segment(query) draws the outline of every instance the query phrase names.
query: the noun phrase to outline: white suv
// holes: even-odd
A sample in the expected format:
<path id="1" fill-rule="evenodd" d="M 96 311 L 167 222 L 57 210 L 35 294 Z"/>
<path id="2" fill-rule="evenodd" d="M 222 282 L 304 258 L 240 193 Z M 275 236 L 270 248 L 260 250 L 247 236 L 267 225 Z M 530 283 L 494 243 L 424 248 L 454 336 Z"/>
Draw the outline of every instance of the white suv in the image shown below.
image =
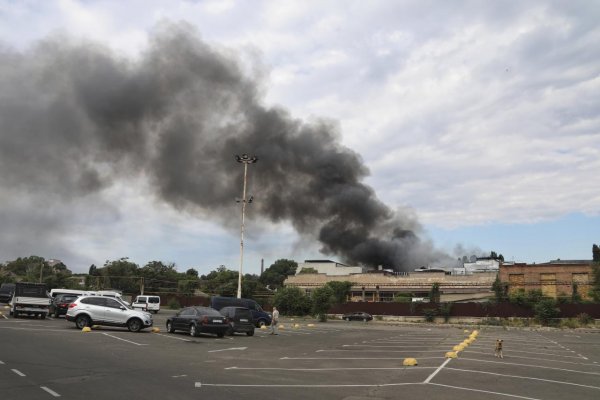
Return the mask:
<path id="1" fill-rule="evenodd" d="M 87 326 L 97 325 L 118 326 L 127 327 L 131 332 L 136 332 L 153 325 L 153 320 L 150 313 L 133 309 L 118 298 L 114 298 L 103 296 L 81 296 L 70 305 L 66 315 L 67 320 L 75 323 L 78 329 L 82 329 Z"/>

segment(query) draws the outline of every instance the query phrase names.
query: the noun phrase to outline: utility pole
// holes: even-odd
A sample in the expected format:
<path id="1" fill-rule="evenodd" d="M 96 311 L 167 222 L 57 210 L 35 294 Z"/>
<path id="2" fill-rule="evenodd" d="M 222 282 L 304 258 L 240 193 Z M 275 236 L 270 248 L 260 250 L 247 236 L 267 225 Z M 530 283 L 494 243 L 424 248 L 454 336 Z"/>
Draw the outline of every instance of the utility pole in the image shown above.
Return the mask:
<path id="1" fill-rule="evenodd" d="M 246 154 L 241 155 L 243 156 L 235 155 L 237 162 L 245 164 L 244 165 L 243 196 L 241 201 L 242 205 L 241 230 L 240 253 L 240 265 L 239 270 L 238 281 L 237 298 L 241 298 L 241 286 L 243 266 L 244 240 L 245 218 L 245 208 L 247 203 L 251 203 L 253 199 L 252 195 L 247 201 L 246 197 L 247 175 L 248 164 L 256 163 L 259 159 L 255 156 L 250 157 Z"/>

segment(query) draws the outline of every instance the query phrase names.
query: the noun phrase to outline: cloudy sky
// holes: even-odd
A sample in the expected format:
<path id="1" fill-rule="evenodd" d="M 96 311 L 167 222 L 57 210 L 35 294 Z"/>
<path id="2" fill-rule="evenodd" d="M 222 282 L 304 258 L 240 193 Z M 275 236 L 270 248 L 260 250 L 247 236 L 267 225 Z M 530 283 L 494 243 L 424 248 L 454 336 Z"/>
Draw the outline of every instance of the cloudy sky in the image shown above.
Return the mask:
<path id="1" fill-rule="evenodd" d="M 323 238 L 340 220 L 329 220 L 317 234 L 312 228 L 338 207 L 329 194 L 312 202 L 295 200 L 312 196 L 313 179 L 299 179 L 298 171 L 311 176 L 327 173 L 318 152 L 352 173 L 343 179 L 364 195 L 370 208 L 381 212 L 368 225 L 367 241 L 396 230 L 377 226 L 395 224 L 418 235 L 419 251 L 448 255 L 447 259 L 496 251 L 509 260 L 538 263 L 555 259 L 590 259 L 592 243 L 600 243 L 600 6 L 594 1 L 208 1 L 22 1 L 0 0 L 0 78 L 4 94 L 0 94 L 0 203 L 0 261 L 31 255 L 64 260 L 73 271 L 86 272 L 89 266 L 126 256 L 141 265 L 153 260 L 175 263 L 181 271 L 193 266 L 203 274 L 222 264 L 237 270 L 240 256 L 240 207 L 230 189 L 234 185 L 242 196 L 242 166 L 232 156 L 245 151 L 243 143 L 261 159 L 249 168 L 249 191 L 256 199 L 247 208 L 244 271 L 259 273 L 261 258 L 267 267 L 278 258 L 361 258 L 361 252 Z M 190 44 L 191 53 L 206 55 L 202 70 L 173 90 L 155 82 L 186 61 L 178 59 L 180 43 Z M 282 137 L 256 133 L 267 115 L 275 115 Z M 184 141 L 175 128 L 207 130 L 202 140 Z M 119 114 L 117 103 L 141 105 L 141 99 L 154 99 L 130 114 Z M 230 165 L 210 154 L 224 152 L 232 142 Z M 155 150 L 166 141 L 178 143 L 179 152 Z M 249 131 L 234 124 L 240 118 L 256 122 Z M 315 169 L 308 171 L 296 161 L 313 158 Z M 215 95 L 212 105 L 195 97 Z M 111 128 L 120 136 L 104 143 Z M 270 143 L 294 143 L 293 147 L 266 146 Z M 181 88 L 202 81 L 196 91 Z M 220 81 L 224 69 L 228 79 Z"/>

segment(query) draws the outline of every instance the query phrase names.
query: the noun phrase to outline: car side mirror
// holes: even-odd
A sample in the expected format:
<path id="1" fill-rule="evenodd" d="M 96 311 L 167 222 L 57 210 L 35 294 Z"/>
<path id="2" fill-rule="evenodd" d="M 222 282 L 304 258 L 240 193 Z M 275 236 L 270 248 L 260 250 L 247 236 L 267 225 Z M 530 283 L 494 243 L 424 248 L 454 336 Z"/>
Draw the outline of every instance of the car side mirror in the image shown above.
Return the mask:
<path id="1" fill-rule="evenodd" d="M 122 306 L 120 306 L 120 309 L 124 311 L 125 309 L 126 311 L 126 307 Z"/>

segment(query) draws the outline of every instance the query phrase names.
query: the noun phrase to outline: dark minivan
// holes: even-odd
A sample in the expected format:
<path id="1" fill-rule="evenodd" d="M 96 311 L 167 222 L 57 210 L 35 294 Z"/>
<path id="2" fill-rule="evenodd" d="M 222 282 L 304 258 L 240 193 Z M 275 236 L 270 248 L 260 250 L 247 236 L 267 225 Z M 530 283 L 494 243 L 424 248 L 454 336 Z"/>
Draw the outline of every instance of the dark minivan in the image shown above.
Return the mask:
<path id="1" fill-rule="evenodd" d="M 246 333 L 247 336 L 253 336 L 255 328 L 251 311 L 247 308 L 243 307 L 225 307 L 220 310 L 220 312 L 222 315 L 228 318 L 229 324 L 229 328 L 227 332 L 228 335 L 234 335 L 234 333 Z"/>
<path id="2" fill-rule="evenodd" d="M 255 300 L 243 298 L 226 297 L 218 296 L 211 297 L 210 307 L 219 310 L 225 307 L 242 307 L 247 308 L 251 311 L 254 323 L 258 327 L 271 324 L 271 315 L 265 312 Z"/>

